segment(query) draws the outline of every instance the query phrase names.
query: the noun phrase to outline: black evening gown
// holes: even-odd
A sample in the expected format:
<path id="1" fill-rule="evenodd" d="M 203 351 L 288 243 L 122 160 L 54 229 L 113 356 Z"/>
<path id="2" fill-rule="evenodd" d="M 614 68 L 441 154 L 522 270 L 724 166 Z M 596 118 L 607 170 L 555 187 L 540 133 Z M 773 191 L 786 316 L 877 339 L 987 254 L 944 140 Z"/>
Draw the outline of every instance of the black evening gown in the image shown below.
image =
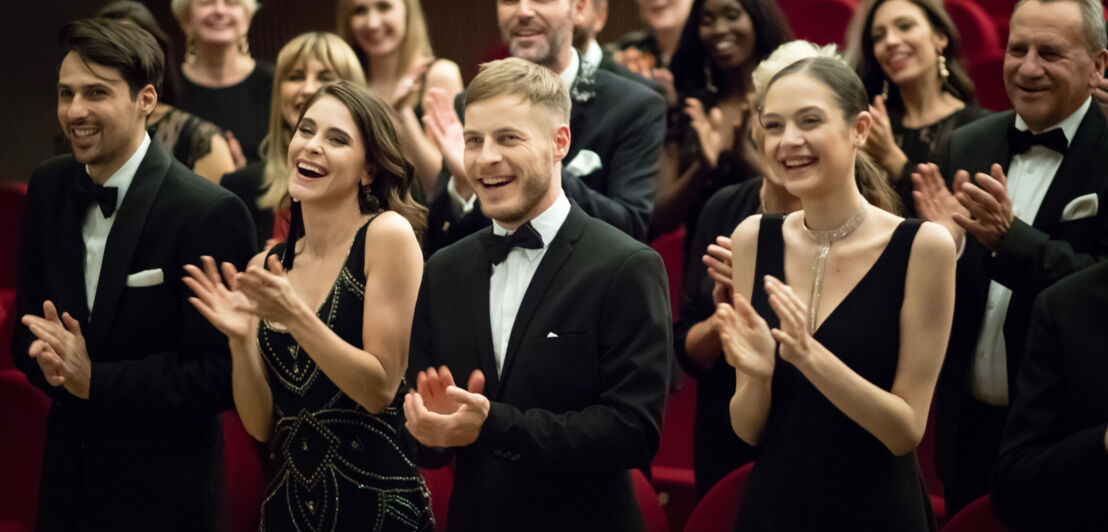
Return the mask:
<path id="1" fill-rule="evenodd" d="M 772 380 L 772 402 L 759 453 L 741 496 L 736 530 L 751 531 L 849 530 L 922 531 L 934 528 L 929 500 L 919 477 L 915 453 L 896 457 L 876 438 L 835 407 L 792 365 L 778 358 Z M 900 336 L 899 323 L 908 260 L 920 220 L 906 220 L 897 227 L 879 259 L 815 332 L 813 337 L 864 378 L 883 389 L 890 390 L 897 368 Z M 764 215 L 760 227 L 755 278 L 769 274 L 784 280 L 783 217 Z M 773 328 L 779 324 L 761 282 L 755 282 L 751 300 L 754 308 Z"/>
<path id="2" fill-rule="evenodd" d="M 266 367 L 274 404 L 275 428 L 269 455 L 274 473 L 262 504 L 261 531 L 429 531 L 433 529 L 429 493 L 419 471 L 403 449 L 401 432 L 403 428 L 402 395 L 398 392 L 392 404 L 382 414 L 371 414 L 346 395 L 325 375 L 291 335 L 264 322 L 259 327 L 258 342 Z M 365 289 L 364 250 L 367 224 L 358 231 L 344 265 L 318 312 L 319 318 L 348 343 L 361 348 Z M 278 244 L 269 254 L 282 254 L 285 244 Z"/>

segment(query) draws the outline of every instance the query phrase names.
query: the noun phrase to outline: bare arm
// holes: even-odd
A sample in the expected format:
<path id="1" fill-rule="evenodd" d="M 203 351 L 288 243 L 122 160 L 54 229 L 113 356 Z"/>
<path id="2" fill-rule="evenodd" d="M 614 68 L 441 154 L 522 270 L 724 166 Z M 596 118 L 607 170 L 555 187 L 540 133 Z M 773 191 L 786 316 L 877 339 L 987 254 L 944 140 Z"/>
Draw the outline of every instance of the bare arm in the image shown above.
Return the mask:
<path id="1" fill-rule="evenodd" d="M 399 111 L 406 132 L 404 150 L 407 157 L 415 166 L 417 176 L 427 199 L 432 196 L 442 165 L 442 152 L 435 142 L 425 131 L 412 106 L 404 106 Z M 440 59 L 431 64 L 426 75 L 425 89 L 441 89 L 451 101 L 463 88 L 461 74 L 456 64 L 448 60 Z"/>
<path id="2" fill-rule="evenodd" d="M 221 135 L 212 135 L 211 140 L 211 149 L 207 154 L 196 161 L 192 169 L 196 174 L 218 185 L 223 174 L 235 171 L 236 166 L 226 139 Z"/>
<path id="3" fill-rule="evenodd" d="M 944 230 L 934 224 L 925 224 L 919 231 L 913 245 L 900 317 L 900 342 L 896 374 L 890 391 L 885 391 L 859 375 L 807 334 L 806 307 L 787 286 L 774 278 L 767 286 L 771 304 L 781 319 L 781 329 L 774 329 L 774 336 L 781 344 L 781 357 L 794 365 L 832 404 L 878 439 L 895 455 L 904 455 L 915 449 L 924 433 L 931 400 L 950 334 L 954 303 L 955 248 Z"/>

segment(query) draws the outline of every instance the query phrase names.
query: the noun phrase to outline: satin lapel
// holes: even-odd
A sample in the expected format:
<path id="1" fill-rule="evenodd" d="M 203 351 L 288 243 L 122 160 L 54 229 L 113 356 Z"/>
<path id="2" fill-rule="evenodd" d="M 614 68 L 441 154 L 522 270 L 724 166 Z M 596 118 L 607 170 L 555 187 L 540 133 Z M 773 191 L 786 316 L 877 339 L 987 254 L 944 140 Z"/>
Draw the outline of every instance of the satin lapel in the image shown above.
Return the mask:
<path id="1" fill-rule="evenodd" d="M 581 234 L 588 220 L 587 216 L 578 207 L 573 207 L 569 215 L 543 257 L 525 292 L 511 330 L 500 377 L 501 382 L 506 381 L 523 337 L 527 332 L 530 324 L 554 279 L 566 260 L 573 253 L 573 244 Z"/>
<path id="2" fill-rule="evenodd" d="M 54 251 L 56 274 L 60 288 L 54 302 L 59 311 L 67 312 L 81 323 L 83 328 L 87 326 L 89 315 L 84 272 L 85 258 L 85 249 L 82 233 L 82 226 L 85 210 L 78 207 L 73 195 L 76 179 L 82 176 L 83 170 L 78 164 L 68 176 L 62 180 L 62 185 L 57 202 L 59 209 L 57 218 L 58 236 L 50 245 L 56 246 Z"/>
<path id="3" fill-rule="evenodd" d="M 140 165 L 124 199 L 118 210 L 107 240 L 91 317 L 92 328 L 88 351 L 93 358 L 102 348 L 113 320 L 137 245 L 143 231 L 148 214 L 168 171 L 172 161 L 157 143 L 151 143 L 147 153 Z M 164 272 L 170 274 L 177 272 Z"/>
<path id="4" fill-rule="evenodd" d="M 500 379 L 497 371 L 491 333 L 491 324 L 489 304 L 489 300 L 491 265 L 488 257 L 483 247 L 474 240 L 473 244 L 475 257 L 465 278 L 470 281 L 471 294 L 468 298 L 473 328 L 478 345 L 479 360 L 475 366 L 481 369 L 485 376 L 485 396 L 494 398 L 498 392 Z M 455 378 L 461 380 L 457 382 L 464 382 L 468 379 L 468 375 L 460 375 Z M 486 228 L 482 231 L 490 231 L 492 228 Z"/>
<path id="5" fill-rule="evenodd" d="M 1095 101 L 1090 107 L 1076 132 L 1068 153 L 1064 158 L 1040 206 L 1033 224 L 1036 229 L 1051 233 L 1059 222 L 1066 203 L 1074 199 L 1091 176 L 1102 170 L 1094 163 L 1098 147 L 1102 146 L 1102 137 L 1105 133 L 1105 118 L 1096 107 Z"/>

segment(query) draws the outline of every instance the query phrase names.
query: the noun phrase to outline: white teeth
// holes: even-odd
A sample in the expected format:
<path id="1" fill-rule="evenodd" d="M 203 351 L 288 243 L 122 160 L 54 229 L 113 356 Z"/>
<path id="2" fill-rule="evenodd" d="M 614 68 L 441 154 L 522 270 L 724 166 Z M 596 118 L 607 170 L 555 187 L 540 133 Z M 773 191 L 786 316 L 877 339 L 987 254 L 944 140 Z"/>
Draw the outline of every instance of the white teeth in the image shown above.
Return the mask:
<path id="1" fill-rule="evenodd" d="M 483 178 L 479 181 L 484 185 L 489 186 L 493 186 L 502 184 L 511 181 L 511 176 L 506 176 L 502 177 L 497 177 Z"/>
<path id="2" fill-rule="evenodd" d="M 85 137 L 93 135 L 97 130 L 93 128 L 88 128 L 84 129 L 71 129 L 73 135 L 79 137 Z"/>
<path id="3" fill-rule="evenodd" d="M 326 173 L 325 169 L 317 165 L 311 163 L 300 161 L 302 162 L 298 162 L 297 167 L 302 170 L 313 172 L 321 175 Z"/>
<path id="4" fill-rule="evenodd" d="M 812 159 L 808 158 L 803 159 L 788 159 L 784 161 L 784 165 L 788 168 L 793 168 L 806 165 L 812 162 Z"/>
<path id="5" fill-rule="evenodd" d="M 717 43 L 715 47 L 718 50 L 725 50 L 735 47 L 734 43 L 727 41 L 723 41 Z"/>

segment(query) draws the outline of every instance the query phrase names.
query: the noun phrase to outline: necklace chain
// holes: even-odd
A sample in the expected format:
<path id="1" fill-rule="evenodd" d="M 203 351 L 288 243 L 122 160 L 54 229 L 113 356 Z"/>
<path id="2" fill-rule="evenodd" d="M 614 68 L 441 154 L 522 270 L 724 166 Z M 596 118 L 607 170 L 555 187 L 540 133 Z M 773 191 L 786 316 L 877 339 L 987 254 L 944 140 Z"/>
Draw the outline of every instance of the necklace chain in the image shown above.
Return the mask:
<path id="1" fill-rule="evenodd" d="M 829 230 L 813 230 L 808 227 L 806 221 L 802 224 L 804 229 L 818 246 L 813 272 L 813 278 L 809 300 L 808 323 L 809 334 L 814 334 L 817 314 L 821 297 L 823 280 L 826 262 L 832 243 L 845 238 L 854 232 L 864 221 L 867 213 L 867 203 L 863 200 L 859 210 L 840 227 Z"/>

